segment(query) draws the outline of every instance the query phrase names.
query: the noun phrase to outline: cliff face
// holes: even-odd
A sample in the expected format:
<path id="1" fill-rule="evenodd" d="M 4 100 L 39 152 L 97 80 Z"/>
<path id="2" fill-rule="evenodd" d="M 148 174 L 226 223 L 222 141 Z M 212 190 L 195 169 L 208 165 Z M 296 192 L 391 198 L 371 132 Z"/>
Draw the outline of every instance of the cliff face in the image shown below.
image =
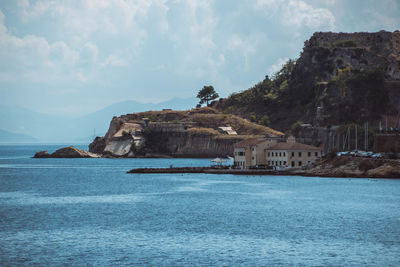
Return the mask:
<path id="1" fill-rule="evenodd" d="M 382 116 L 396 116 L 400 111 L 398 104 L 400 100 L 400 31 L 390 32 L 381 31 L 374 33 L 343 33 L 321 32 L 316 33 L 306 42 L 300 57 L 296 60 L 290 60 L 272 78 L 268 77 L 250 89 L 232 95 L 215 103 L 216 109 L 237 114 L 255 121 L 261 122 L 267 120 L 270 126 L 284 131 L 296 127 L 296 123 L 305 123 L 323 127 L 354 123 L 361 124 L 366 121 L 371 122 L 370 127 L 376 127 Z"/>
<path id="2" fill-rule="evenodd" d="M 382 31 L 373 33 L 360 32 L 356 33 L 316 32 L 305 44 L 304 50 L 301 56 L 299 64 L 304 68 L 323 67 L 328 80 L 338 74 L 338 70 L 348 67 L 353 71 L 377 68 L 384 70 L 385 80 L 400 80 L 400 31 L 391 32 Z"/>
<path id="3" fill-rule="evenodd" d="M 282 133 L 267 127 L 255 124 L 249 121 L 234 115 L 224 114 L 210 108 L 200 108 L 187 111 L 175 111 L 171 110 L 146 112 L 140 113 L 128 114 L 113 118 L 108 131 L 104 137 L 97 137 L 89 146 L 89 151 L 107 156 L 118 157 L 151 156 L 194 157 L 212 157 L 233 155 L 233 144 L 251 136 L 263 136 L 267 134 L 276 136 L 283 135 Z M 220 129 L 220 127 L 234 128 L 239 135 L 228 135 L 228 133 Z"/>
<path id="4" fill-rule="evenodd" d="M 161 138 L 155 136 L 148 138 L 146 142 L 151 143 L 150 148 L 151 153 L 156 154 L 163 154 L 175 157 L 224 157 L 233 155 L 233 145 L 237 142 L 241 141 L 245 137 L 241 136 L 226 138 L 219 138 L 215 136 L 207 134 L 186 132 L 171 132 L 161 131 L 157 134 L 164 136 Z"/>

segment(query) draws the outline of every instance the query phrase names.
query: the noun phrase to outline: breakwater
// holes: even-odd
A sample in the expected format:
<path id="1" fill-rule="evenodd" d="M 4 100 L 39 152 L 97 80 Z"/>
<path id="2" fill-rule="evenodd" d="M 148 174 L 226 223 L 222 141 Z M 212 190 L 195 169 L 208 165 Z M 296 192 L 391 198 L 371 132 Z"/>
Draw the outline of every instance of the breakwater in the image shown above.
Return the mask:
<path id="1" fill-rule="evenodd" d="M 172 168 L 138 168 L 128 171 L 128 173 L 186 173 L 197 173 L 220 174 L 225 174 L 246 175 L 281 175 L 285 174 L 281 171 L 270 170 L 260 169 L 235 169 L 223 168 L 201 167 L 174 167 Z"/>

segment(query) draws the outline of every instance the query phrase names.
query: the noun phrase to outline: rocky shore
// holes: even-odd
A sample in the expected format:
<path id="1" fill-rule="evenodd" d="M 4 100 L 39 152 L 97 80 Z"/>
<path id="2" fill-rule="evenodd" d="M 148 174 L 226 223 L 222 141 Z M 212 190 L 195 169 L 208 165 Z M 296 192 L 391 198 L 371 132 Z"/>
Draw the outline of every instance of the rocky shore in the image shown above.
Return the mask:
<path id="1" fill-rule="evenodd" d="M 56 150 L 54 153 L 50 154 L 46 151 L 40 151 L 36 153 L 33 157 L 34 158 L 99 158 L 102 156 L 101 155 L 93 153 L 73 147 L 74 146 L 68 146 L 70 147 L 66 147 Z"/>
<path id="2" fill-rule="evenodd" d="M 400 178 L 400 160 L 392 159 L 377 159 L 347 156 L 345 156 L 332 158 L 322 159 L 321 161 L 309 168 L 292 171 L 295 175 L 329 177 L 349 177 L 372 178 Z"/>

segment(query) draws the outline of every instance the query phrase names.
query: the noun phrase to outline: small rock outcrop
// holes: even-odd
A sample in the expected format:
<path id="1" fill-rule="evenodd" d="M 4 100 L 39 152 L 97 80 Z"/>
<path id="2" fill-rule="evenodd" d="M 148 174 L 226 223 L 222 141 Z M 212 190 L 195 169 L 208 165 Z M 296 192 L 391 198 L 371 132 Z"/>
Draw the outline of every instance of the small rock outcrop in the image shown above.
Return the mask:
<path id="1" fill-rule="evenodd" d="M 35 152 L 34 158 L 51 158 L 51 155 L 47 152 L 49 151 L 40 151 L 36 153 Z"/>
<path id="2" fill-rule="evenodd" d="M 76 148 L 72 146 L 68 146 L 70 147 L 66 147 L 56 150 L 54 153 L 50 154 L 46 151 L 41 151 L 37 152 L 34 156 L 34 158 L 98 158 L 102 157 L 100 155 Z"/>
<path id="3" fill-rule="evenodd" d="M 377 178 L 400 178 L 400 160 L 380 159 L 375 159 L 358 157 L 344 156 L 339 157 L 335 157 L 331 159 L 325 159 L 316 164 L 312 167 L 301 170 L 289 170 L 289 173 L 296 175 L 330 177 L 354 177 Z"/>

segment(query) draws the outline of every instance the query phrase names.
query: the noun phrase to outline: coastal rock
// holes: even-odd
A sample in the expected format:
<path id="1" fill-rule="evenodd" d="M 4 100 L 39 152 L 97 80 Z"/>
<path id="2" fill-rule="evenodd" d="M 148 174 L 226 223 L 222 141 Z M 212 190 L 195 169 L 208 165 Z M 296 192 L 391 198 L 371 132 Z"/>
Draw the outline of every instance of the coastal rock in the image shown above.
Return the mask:
<path id="1" fill-rule="evenodd" d="M 121 157 L 124 156 L 128 155 L 128 154 L 131 149 L 132 143 L 132 139 L 126 139 L 124 140 L 114 140 L 109 142 L 105 148 L 103 153 L 106 154 L 110 154 L 113 156 Z"/>
<path id="2" fill-rule="evenodd" d="M 367 176 L 372 177 L 379 177 L 396 178 L 400 178 L 400 166 L 394 166 L 394 165 L 389 163 L 385 163 L 385 164 L 377 168 L 370 170 L 367 172 Z"/>
<path id="3" fill-rule="evenodd" d="M 67 147 L 56 150 L 57 151 L 50 155 L 55 158 L 98 158 L 101 156 L 99 155 L 76 148 L 72 146 L 68 146 L 70 147 Z"/>
<path id="4" fill-rule="evenodd" d="M 76 148 L 72 146 L 68 146 L 70 147 L 65 147 L 58 150 L 51 154 L 50 155 L 47 151 L 43 151 L 37 152 L 34 156 L 34 158 L 98 158 L 102 157 L 100 155 Z"/>
<path id="5" fill-rule="evenodd" d="M 292 174 L 310 176 L 333 177 L 358 177 L 381 178 L 400 178 L 400 160 L 380 159 L 374 159 L 357 157 L 343 156 L 341 157 L 337 157 L 330 159 L 326 159 L 314 165 L 311 169 L 295 170 L 289 170 L 288 172 Z"/>
<path id="6" fill-rule="evenodd" d="M 96 137 L 94 141 L 93 142 L 89 144 L 89 152 L 98 154 L 102 154 L 106 146 L 106 141 L 104 137 Z"/>
<path id="7" fill-rule="evenodd" d="M 36 155 L 32 156 L 35 158 L 49 158 L 52 156 L 47 152 L 49 151 L 40 151 L 34 154 Z"/>

